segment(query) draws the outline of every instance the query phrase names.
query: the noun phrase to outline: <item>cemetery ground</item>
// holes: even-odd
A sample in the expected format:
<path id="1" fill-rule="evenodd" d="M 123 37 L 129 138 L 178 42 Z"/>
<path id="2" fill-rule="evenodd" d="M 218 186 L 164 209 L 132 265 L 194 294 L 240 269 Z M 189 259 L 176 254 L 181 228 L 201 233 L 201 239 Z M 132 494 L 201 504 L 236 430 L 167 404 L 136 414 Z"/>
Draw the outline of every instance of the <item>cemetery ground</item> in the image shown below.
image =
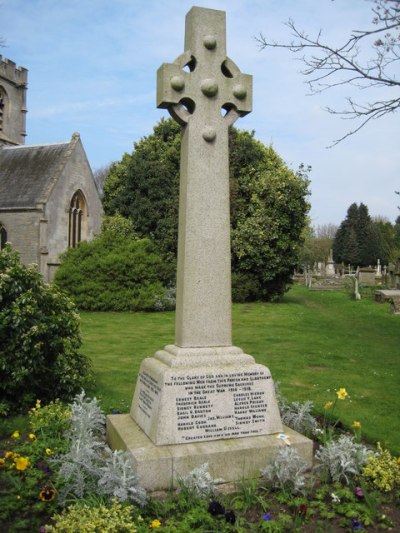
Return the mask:
<path id="1" fill-rule="evenodd" d="M 322 415 L 325 403 L 335 397 L 335 391 L 344 386 L 350 395 L 349 401 L 340 405 L 340 420 L 349 428 L 355 419 L 362 423 L 363 435 L 372 442 L 379 441 L 400 456 L 400 397 L 397 393 L 400 383 L 400 317 L 389 313 L 389 304 L 375 304 L 371 292 L 365 292 L 362 301 L 354 301 L 348 292 L 313 292 L 302 286 L 293 286 L 280 303 L 259 303 L 239 304 L 233 305 L 233 329 L 234 343 L 271 370 L 273 379 L 279 383 L 282 394 L 290 401 L 313 401 L 316 414 Z M 117 409 L 128 413 L 141 361 L 174 340 L 174 312 L 154 313 L 81 313 L 84 343 L 83 350 L 93 361 L 97 385 L 93 393 L 100 398 L 107 412 Z"/>
<path id="2" fill-rule="evenodd" d="M 293 480 L 301 478 L 295 472 L 275 489 L 264 479 L 241 481 L 226 494 L 198 498 L 189 484 L 182 486 L 179 494 L 155 495 L 143 509 L 134 506 L 129 519 L 114 505 L 113 516 L 120 526 L 104 526 L 107 519 L 96 514 L 108 498 L 88 493 L 82 498 L 70 497 L 70 502 L 80 502 L 80 509 L 68 524 L 53 531 L 138 531 L 198 532 L 361 531 L 400 530 L 400 467 L 396 458 L 400 453 L 399 415 L 400 399 L 398 393 L 400 370 L 400 317 L 389 313 L 389 304 L 376 304 L 369 293 L 364 293 L 361 301 L 354 301 L 348 292 L 313 292 L 302 286 L 294 286 L 280 303 L 261 303 L 239 304 L 233 306 L 234 343 L 270 369 L 273 377 L 288 402 L 313 402 L 313 413 L 325 429 L 339 420 L 335 428 L 336 438 L 353 436 L 374 450 L 377 442 L 393 456 L 381 453 L 376 477 L 353 476 L 347 471 L 349 483 L 322 477 L 303 492 L 293 491 Z M 39 527 L 51 523 L 50 517 L 58 510 L 56 490 L 61 490 L 46 468 L 53 469 L 51 461 L 38 460 L 38 456 L 65 450 L 66 439 L 60 437 L 64 412 L 55 404 L 42 419 L 53 420 L 51 432 L 46 424 L 36 428 L 29 424 L 28 415 L 0 420 L 0 455 L 4 460 L 0 476 L 0 531 L 39 531 Z M 174 334 L 174 312 L 155 313 L 82 313 L 83 350 L 92 360 L 96 382 L 95 389 L 86 391 L 89 397 L 97 397 L 103 412 L 119 411 L 128 412 L 141 360 L 172 341 Z M 13 485 L 2 475 L 7 464 L 13 462 Z M 43 479 L 39 497 L 34 495 L 39 479 Z M 204 472 L 199 477 L 207 487 L 207 476 Z M 316 449 L 323 444 L 320 436 L 316 441 Z M 44 408 L 36 406 L 36 413 L 45 413 Z M 89 529 L 95 522 L 101 524 L 98 529 Z M 349 394 L 340 399 L 340 389 Z M 353 427 L 357 421 L 362 427 Z M 213 487 L 208 479 L 208 489 Z"/>

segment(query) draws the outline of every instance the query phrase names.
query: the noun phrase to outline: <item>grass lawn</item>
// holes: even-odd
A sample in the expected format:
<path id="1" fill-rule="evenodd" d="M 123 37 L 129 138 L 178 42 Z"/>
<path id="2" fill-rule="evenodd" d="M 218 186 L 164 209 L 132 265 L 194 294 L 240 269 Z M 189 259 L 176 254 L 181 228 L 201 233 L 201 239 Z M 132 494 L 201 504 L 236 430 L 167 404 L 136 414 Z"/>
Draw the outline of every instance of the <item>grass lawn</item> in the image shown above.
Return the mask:
<path id="1" fill-rule="evenodd" d="M 367 298 L 354 302 L 346 292 L 313 292 L 302 286 L 294 286 L 285 296 L 281 303 L 237 304 L 233 306 L 233 328 L 234 344 L 255 357 L 256 361 L 269 367 L 275 381 L 279 381 L 282 393 L 290 401 L 313 400 L 316 414 L 321 413 L 326 402 L 335 399 L 335 389 L 345 387 L 351 398 L 338 403 L 336 412 L 349 428 L 354 420 L 361 421 L 363 433 L 371 442 L 379 441 L 395 453 L 400 455 L 400 316 L 390 315 L 388 304 L 378 304 Z M 100 398 L 105 410 L 118 409 L 125 412 L 129 410 L 135 382 L 142 359 L 174 341 L 174 313 L 87 313 L 82 313 L 83 351 L 92 358 L 96 380 L 96 389 L 88 392 Z"/>

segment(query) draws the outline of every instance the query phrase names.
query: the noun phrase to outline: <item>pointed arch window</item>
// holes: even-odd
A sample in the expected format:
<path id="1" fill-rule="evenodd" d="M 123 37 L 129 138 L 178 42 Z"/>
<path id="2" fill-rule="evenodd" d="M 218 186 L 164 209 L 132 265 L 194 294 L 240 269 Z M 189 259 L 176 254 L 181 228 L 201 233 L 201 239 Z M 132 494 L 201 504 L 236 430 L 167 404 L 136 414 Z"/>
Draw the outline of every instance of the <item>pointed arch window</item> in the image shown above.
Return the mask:
<path id="1" fill-rule="evenodd" d="M 5 248 L 7 241 L 7 232 L 4 226 L 0 223 L 0 249 L 1 251 L 4 247 Z"/>
<path id="2" fill-rule="evenodd" d="M 74 193 L 71 201 L 69 211 L 69 244 L 68 244 L 70 248 L 75 248 L 80 242 L 86 238 L 86 212 L 87 214 L 86 203 L 84 197 L 81 191 L 78 191 Z"/>

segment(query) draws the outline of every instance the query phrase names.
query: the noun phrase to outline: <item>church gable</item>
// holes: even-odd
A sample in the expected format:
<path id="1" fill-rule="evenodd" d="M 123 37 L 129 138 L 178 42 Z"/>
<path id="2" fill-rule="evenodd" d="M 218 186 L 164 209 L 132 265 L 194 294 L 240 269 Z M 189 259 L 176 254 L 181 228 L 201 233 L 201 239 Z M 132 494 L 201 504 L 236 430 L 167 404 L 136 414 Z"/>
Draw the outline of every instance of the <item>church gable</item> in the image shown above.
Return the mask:
<path id="1" fill-rule="evenodd" d="M 99 196 L 90 166 L 87 160 L 86 155 L 78 135 L 74 134 L 75 143 L 71 143 L 71 147 L 68 158 L 57 181 L 54 185 L 48 199 L 45 209 L 45 218 L 47 222 L 48 247 L 49 251 L 49 260 L 55 263 L 55 258 L 67 248 L 77 246 L 81 240 L 91 239 L 100 231 L 102 208 Z"/>

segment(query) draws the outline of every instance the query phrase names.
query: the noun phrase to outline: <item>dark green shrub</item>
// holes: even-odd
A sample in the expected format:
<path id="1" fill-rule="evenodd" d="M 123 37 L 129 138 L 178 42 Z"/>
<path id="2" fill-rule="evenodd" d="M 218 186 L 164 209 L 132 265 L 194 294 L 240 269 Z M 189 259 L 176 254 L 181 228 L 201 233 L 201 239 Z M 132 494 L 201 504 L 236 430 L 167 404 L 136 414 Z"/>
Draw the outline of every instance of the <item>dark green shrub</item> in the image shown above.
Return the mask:
<path id="1" fill-rule="evenodd" d="M 57 399 L 70 399 L 85 386 L 90 374 L 90 363 L 87 357 L 78 353 L 81 343 L 79 324 L 79 316 L 72 301 L 53 286 L 45 284 L 41 275 L 34 266 L 26 267 L 20 262 L 18 254 L 8 246 L 0 252 L 0 404 L 3 412 L 31 406 L 37 398 L 46 401 Z"/>
<path id="2" fill-rule="evenodd" d="M 278 300 L 290 286 L 293 272 L 298 265 L 303 241 L 303 229 L 307 222 L 309 186 L 308 174 L 311 168 L 301 165 L 296 173 L 286 165 L 272 147 L 268 147 L 255 139 L 254 132 L 241 131 L 231 127 L 229 133 L 230 195 L 232 270 L 238 276 L 233 279 L 233 301 L 268 300 Z M 103 208 L 108 215 L 119 213 L 131 220 L 139 235 L 151 239 L 156 245 L 166 262 L 174 266 L 177 248 L 181 133 L 181 127 L 171 119 L 162 120 L 155 126 L 153 134 L 143 138 L 135 144 L 133 154 L 125 154 L 120 162 L 111 165 L 104 187 Z M 236 281 L 240 279 L 245 284 L 241 287 Z"/>
<path id="3" fill-rule="evenodd" d="M 232 272 L 232 298 L 233 302 L 249 302 L 254 301 L 261 300 L 261 288 L 259 283 L 257 279 L 250 273 L 236 272 Z"/>
<path id="4" fill-rule="evenodd" d="M 156 249 L 155 245 L 148 239 L 137 239 L 135 235 L 117 231 L 119 221 L 116 225 L 110 224 L 108 220 L 101 235 L 90 242 L 82 242 L 78 248 L 67 251 L 62 257 L 62 261 L 55 277 L 55 283 L 72 297 L 79 309 L 98 311 L 146 311 L 172 308 L 165 288 L 172 276 L 171 269 L 161 258 Z"/>

